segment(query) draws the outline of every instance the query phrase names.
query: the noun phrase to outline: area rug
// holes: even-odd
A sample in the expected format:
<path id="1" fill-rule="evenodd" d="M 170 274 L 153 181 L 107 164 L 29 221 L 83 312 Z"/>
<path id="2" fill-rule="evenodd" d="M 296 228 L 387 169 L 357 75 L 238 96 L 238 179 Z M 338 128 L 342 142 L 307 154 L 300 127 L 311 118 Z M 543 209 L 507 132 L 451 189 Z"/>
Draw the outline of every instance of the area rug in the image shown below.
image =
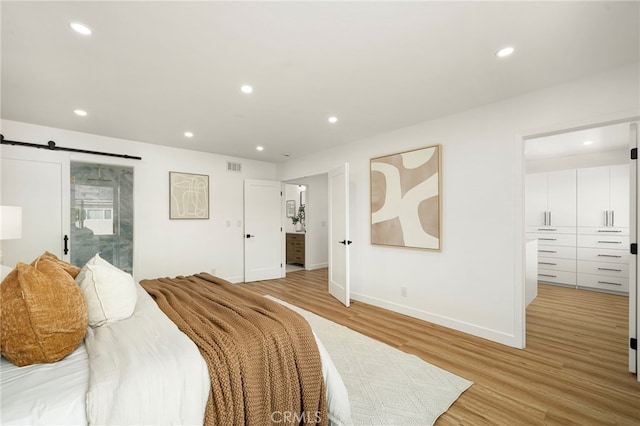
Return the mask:
<path id="1" fill-rule="evenodd" d="M 266 297 L 284 305 L 300 314 L 307 320 L 318 337 L 326 348 L 342 378 L 349 394 L 353 422 L 355 426 L 372 425 L 378 426 L 389 425 L 407 426 L 414 425 L 433 425 L 439 416 L 448 410 L 452 403 L 467 389 L 471 386 L 472 382 L 425 362 L 416 356 L 406 353 L 300 308 L 271 296 Z"/>

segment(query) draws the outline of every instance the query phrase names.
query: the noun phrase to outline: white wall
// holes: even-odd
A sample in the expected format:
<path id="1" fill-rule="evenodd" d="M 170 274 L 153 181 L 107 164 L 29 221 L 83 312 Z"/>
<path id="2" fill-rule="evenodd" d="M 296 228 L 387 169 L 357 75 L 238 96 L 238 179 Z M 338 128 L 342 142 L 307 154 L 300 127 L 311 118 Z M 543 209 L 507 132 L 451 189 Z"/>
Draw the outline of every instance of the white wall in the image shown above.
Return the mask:
<path id="1" fill-rule="evenodd" d="M 326 172 L 345 162 L 350 163 L 351 215 L 351 276 L 352 298 L 387 308 L 516 347 L 524 346 L 524 137 L 637 115 L 639 111 L 639 70 L 637 64 L 590 78 L 543 90 L 395 131 L 279 165 L 278 174 L 281 181 Z M 369 158 L 426 146 L 442 144 L 442 252 L 436 252 L 376 246 L 370 244 Z M 407 297 L 400 296 L 400 287 L 407 287 Z M 349 124 L 346 116 L 341 125 Z"/>
<path id="2" fill-rule="evenodd" d="M 210 272 L 215 269 L 217 275 L 233 282 L 243 281 L 244 272 L 243 251 L 243 179 L 275 179 L 276 169 L 274 164 L 181 149 L 158 146 L 132 141 L 87 134 L 11 121 L 2 120 L 2 133 L 6 139 L 42 144 L 53 139 L 58 146 L 142 156 L 142 161 L 118 159 L 84 154 L 69 154 L 68 159 L 96 163 L 121 164 L 134 167 L 135 222 L 134 227 L 134 274 L 136 279 L 193 274 L 197 272 Z M 177 171 L 210 175 L 210 220 L 169 220 L 169 202 L 168 171 Z M 20 147 L 6 147 L 1 153 L 23 149 L 26 155 L 44 155 L 46 151 Z M 242 163 L 242 173 L 226 172 L 226 160 Z M 33 249 L 38 255 L 41 250 L 35 241 Z"/>

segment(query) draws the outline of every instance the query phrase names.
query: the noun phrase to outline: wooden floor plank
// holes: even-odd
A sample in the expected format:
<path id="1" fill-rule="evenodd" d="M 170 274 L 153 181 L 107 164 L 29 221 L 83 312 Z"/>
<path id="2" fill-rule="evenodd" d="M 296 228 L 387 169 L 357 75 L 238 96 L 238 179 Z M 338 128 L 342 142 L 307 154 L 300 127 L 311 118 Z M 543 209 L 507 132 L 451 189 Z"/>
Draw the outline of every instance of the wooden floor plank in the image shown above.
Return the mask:
<path id="1" fill-rule="evenodd" d="M 347 309 L 327 293 L 327 269 L 288 273 L 286 278 L 239 285 L 264 295 L 269 294 L 423 359 L 427 362 L 475 382 L 438 420 L 436 425 L 608 425 L 640 425 L 640 386 L 635 376 L 627 371 L 628 297 L 547 285 L 539 285 L 538 296 L 527 309 L 527 349 L 520 350 L 356 301 Z"/>

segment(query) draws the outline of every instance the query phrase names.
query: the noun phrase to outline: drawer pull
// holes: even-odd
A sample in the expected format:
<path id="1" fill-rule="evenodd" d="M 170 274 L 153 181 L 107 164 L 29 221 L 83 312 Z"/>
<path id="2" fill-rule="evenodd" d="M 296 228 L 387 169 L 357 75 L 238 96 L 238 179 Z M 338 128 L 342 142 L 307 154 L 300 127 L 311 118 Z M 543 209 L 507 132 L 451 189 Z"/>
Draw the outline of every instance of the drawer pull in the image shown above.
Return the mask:
<path id="1" fill-rule="evenodd" d="M 557 231 L 557 229 L 553 228 L 538 228 L 539 231 Z"/>
<path id="2" fill-rule="evenodd" d="M 540 265 L 550 265 L 554 266 L 558 265 L 556 263 L 546 262 L 539 262 Z"/>
<path id="3" fill-rule="evenodd" d="M 621 269 L 605 268 L 600 268 L 599 266 L 598 270 L 607 271 L 622 272 L 622 270 Z"/>
<path id="4" fill-rule="evenodd" d="M 613 255 L 601 254 L 596 255 L 599 257 L 607 257 L 616 258 L 620 258 L 623 256 L 619 255 Z"/>
<path id="5" fill-rule="evenodd" d="M 550 241 L 557 241 L 557 239 L 553 238 L 538 238 L 539 240 Z"/>
<path id="6" fill-rule="evenodd" d="M 622 244 L 622 242 L 620 241 L 598 241 L 598 243 L 615 244 Z"/>
<path id="7" fill-rule="evenodd" d="M 623 284 L 620 283 L 609 282 L 603 281 L 598 281 L 599 284 L 604 284 L 620 286 Z"/>
<path id="8" fill-rule="evenodd" d="M 557 277 L 557 275 L 545 274 L 538 274 L 538 276 L 546 277 L 550 277 L 555 278 Z"/>
<path id="9" fill-rule="evenodd" d="M 599 230 L 596 232 L 605 233 L 620 233 L 623 231 L 619 230 Z"/>
<path id="10" fill-rule="evenodd" d="M 548 253 L 557 253 L 557 251 L 551 250 L 538 250 L 539 252 Z"/>

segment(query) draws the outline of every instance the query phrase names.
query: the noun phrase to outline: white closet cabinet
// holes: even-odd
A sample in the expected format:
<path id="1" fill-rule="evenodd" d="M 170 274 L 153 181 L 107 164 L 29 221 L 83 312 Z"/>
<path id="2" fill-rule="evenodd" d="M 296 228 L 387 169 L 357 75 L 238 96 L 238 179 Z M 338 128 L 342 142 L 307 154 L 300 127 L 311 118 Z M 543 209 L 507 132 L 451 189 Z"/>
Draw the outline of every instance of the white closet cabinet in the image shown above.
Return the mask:
<path id="1" fill-rule="evenodd" d="M 629 216 L 630 210 L 630 188 L 629 184 L 630 174 L 628 165 L 610 166 L 610 208 L 612 212 L 611 225 L 613 227 L 629 228 L 630 220 Z"/>
<path id="2" fill-rule="evenodd" d="M 555 172 L 528 174 L 526 178 L 526 222 L 528 226 L 576 226 L 576 169 Z"/>
<path id="3" fill-rule="evenodd" d="M 531 174 L 526 176 L 526 207 L 527 239 L 538 239 L 538 280 L 551 283 L 576 286 L 576 169 L 563 171 Z"/>
<path id="4" fill-rule="evenodd" d="M 616 165 L 590 168 L 578 169 L 577 174 L 578 185 L 577 210 L 577 222 L 579 227 L 602 227 L 611 228 L 615 227 L 624 228 L 629 228 L 629 165 Z"/>
<path id="5" fill-rule="evenodd" d="M 526 176 L 526 207 L 527 239 L 538 238 L 538 280 L 542 282 L 624 293 L 629 292 L 629 165 L 616 165 L 555 172 L 530 174 Z"/>
<path id="6" fill-rule="evenodd" d="M 629 289 L 628 269 L 629 255 L 629 165 L 617 165 L 582 169 L 578 169 L 578 194 L 577 279 L 577 286 L 582 287 L 627 293 Z"/>

